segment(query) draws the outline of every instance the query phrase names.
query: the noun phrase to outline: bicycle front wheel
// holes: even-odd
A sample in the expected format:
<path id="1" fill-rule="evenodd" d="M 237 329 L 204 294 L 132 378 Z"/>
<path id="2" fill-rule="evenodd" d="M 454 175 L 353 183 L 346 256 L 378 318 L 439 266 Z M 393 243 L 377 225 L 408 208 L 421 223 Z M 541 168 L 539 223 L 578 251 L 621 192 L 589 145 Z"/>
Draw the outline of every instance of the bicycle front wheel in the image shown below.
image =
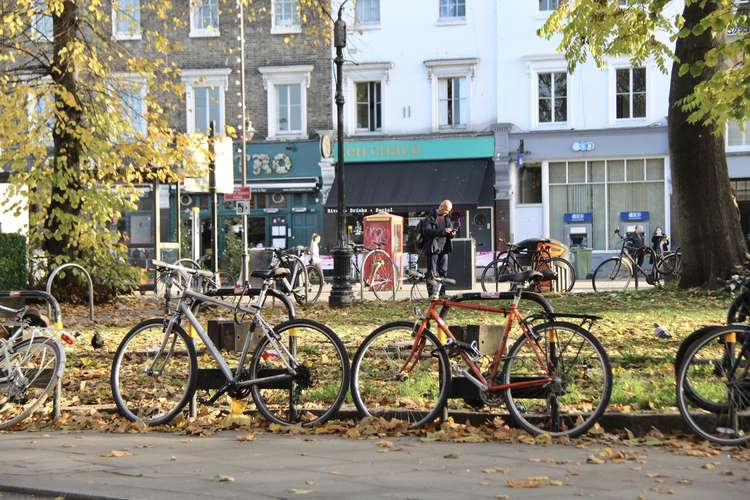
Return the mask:
<path id="1" fill-rule="evenodd" d="M 37 335 L 32 338 L 16 343 L 7 358 L 0 358 L 0 429 L 9 428 L 24 420 L 43 404 L 49 394 L 53 392 L 58 380 L 63 374 L 65 362 L 64 350 L 54 338 Z M 5 347 L 0 342 L 0 350 Z"/>
<path id="2" fill-rule="evenodd" d="M 561 257 L 554 257 L 547 260 L 545 260 L 543 266 L 556 273 L 556 278 L 551 281 L 551 290 L 557 293 L 569 293 L 573 288 L 576 281 L 576 276 L 575 269 L 569 261 Z"/>
<path id="3" fill-rule="evenodd" d="M 410 428 L 417 428 L 434 420 L 445 406 L 450 389 L 450 372 L 448 356 L 436 337 L 430 331 L 424 331 L 415 345 L 415 323 L 400 321 L 383 325 L 371 333 L 358 348 L 352 363 L 352 397 L 358 410 L 363 417 L 373 416 L 403 420 Z"/>
<path id="4" fill-rule="evenodd" d="M 182 410 L 189 401 L 196 389 L 197 379 L 197 358 L 193 343 L 183 328 L 175 324 L 171 332 L 167 334 L 164 319 L 154 318 L 145 321 L 133 327 L 123 339 L 116 351 L 112 366 L 110 382 L 113 398 L 120 414 L 131 421 L 141 420 L 148 425 L 156 425 L 168 423 Z"/>
<path id="5" fill-rule="evenodd" d="M 332 417 L 342 404 L 349 386 L 349 361 L 346 348 L 339 338 L 329 327 L 313 321 L 297 319 L 275 326 L 271 336 L 276 340 L 272 341 L 266 336 L 261 340 L 254 353 L 249 372 L 250 379 L 282 375 L 281 380 L 271 381 L 252 386 L 252 394 L 258 410 L 269 421 L 283 425 L 301 424 L 307 426 L 320 424 Z M 291 355 L 297 374 L 283 379 L 289 372 L 286 364 L 289 360 L 287 354 Z"/>
<path id="6" fill-rule="evenodd" d="M 500 277 L 506 275 L 515 273 L 514 267 L 510 262 L 509 264 L 507 253 L 504 253 L 485 267 L 482 272 L 481 281 L 482 290 L 488 292 L 493 291 L 498 292 L 500 288 Z"/>
<path id="7" fill-rule="evenodd" d="M 676 392 L 678 407 L 683 419 L 694 432 L 703 438 L 721 445 L 738 445 L 750 442 L 750 327 L 742 325 L 732 325 L 714 329 L 692 343 L 678 369 L 676 384 Z"/>
<path id="8" fill-rule="evenodd" d="M 321 270 L 318 266 L 312 265 L 307 266 L 308 284 L 308 295 L 306 305 L 310 305 L 316 303 L 321 295 L 324 283 L 324 278 Z"/>
<path id="9" fill-rule="evenodd" d="M 364 260 L 362 266 L 363 273 L 367 273 L 365 282 L 370 286 L 376 298 L 380 301 L 391 299 L 395 300 L 396 288 L 396 269 L 389 255 L 385 252 L 381 250 L 373 250 Z"/>
<path id="10" fill-rule="evenodd" d="M 589 332 L 575 324 L 563 322 L 551 322 L 535 326 L 531 338 L 523 335 L 511 347 L 503 371 L 503 384 L 539 381 L 540 384 L 521 389 L 513 388 L 505 390 L 507 407 L 513 419 L 525 430 L 536 435 L 547 433 L 553 436 L 568 436 L 573 437 L 583 434 L 598 420 L 608 405 L 612 388 L 612 373 L 609 358 L 598 340 Z M 552 380 L 543 385 L 549 369 Z"/>
<path id="11" fill-rule="evenodd" d="M 595 270 L 592 279 L 593 290 L 597 292 L 608 291 L 614 291 L 622 289 L 627 289 L 633 278 L 633 270 L 632 266 L 626 259 L 619 257 L 612 257 L 599 264 Z"/>

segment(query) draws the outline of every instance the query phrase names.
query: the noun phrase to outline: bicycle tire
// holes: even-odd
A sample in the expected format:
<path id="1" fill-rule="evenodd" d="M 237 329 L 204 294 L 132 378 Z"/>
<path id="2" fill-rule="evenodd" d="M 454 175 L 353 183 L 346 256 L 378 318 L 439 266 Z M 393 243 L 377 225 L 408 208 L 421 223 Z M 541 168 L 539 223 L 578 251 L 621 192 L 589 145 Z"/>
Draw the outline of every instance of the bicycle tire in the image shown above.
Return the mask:
<path id="1" fill-rule="evenodd" d="M 568 260 L 561 257 L 553 257 L 545 262 L 549 269 L 555 272 L 557 276 L 552 282 L 553 291 L 560 293 L 568 293 L 572 291 L 576 281 L 576 274 L 575 269 L 571 263 Z"/>
<path id="2" fill-rule="evenodd" d="M 51 370 L 51 375 L 47 383 L 36 397 L 34 401 L 12 417 L 7 420 L 0 421 L 0 429 L 4 429 L 9 428 L 19 423 L 27 418 L 37 410 L 46 400 L 50 393 L 54 391 L 58 381 L 62 377 L 65 366 L 65 354 L 64 350 L 58 341 L 52 337 L 40 336 L 36 336 L 33 338 L 24 340 L 15 345 L 14 352 L 18 353 L 24 350 L 30 351 L 34 344 L 43 344 L 47 347 L 51 348 L 55 357 L 54 364 L 51 368 L 45 368 L 45 370 Z M 6 405 L 9 401 L 4 401 L 6 394 L 0 394 L 0 417 L 2 418 L 7 409 Z M 5 369 L 5 359 L 0 359 L 0 368 Z M 37 377 L 41 376 L 41 372 L 37 372 Z"/>
<path id="3" fill-rule="evenodd" d="M 365 284 L 372 290 L 377 300 L 382 302 L 388 299 L 389 294 L 392 301 L 396 298 L 396 267 L 389 255 L 383 250 L 377 249 L 368 253 L 362 263 L 362 272 L 364 273 L 367 268 L 367 263 L 371 261 L 370 267 L 369 278 L 365 280 Z"/>
<path id="4" fill-rule="evenodd" d="M 608 291 L 607 287 L 603 285 L 617 281 L 625 281 L 624 289 L 628 288 L 634 277 L 634 270 L 628 260 L 623 257 L 612 257 L 605 260 L 598 265 L 594 271 L 592 278 L 592 287 L 595 292 Z M 597 287 L 597 281 L 600 281 L 600 285 Z M 616 278 L 623 278 L 619 280 Z"/>
<path id="5" fill-rule="evenodd" d="M 423 338 L 434 347 L 430 354 L 438 360 L 438 392 L 434 406 L 426 411 L 417 410 L 412 413 L 408 409 L 380 408 L 368 407 L 365 400 L 370 401 L 370 397 L 363 397 L 363 390 L 366 384 L 360 384 L 363 359 L 375 341 L 380 337 L 384 337 L 392 330 L 403 330 L 404 334 L 414 331 L 415 323 L 406 321 L 397 321 L 382 325 L 369 334 L 357 349 L 352 362 L 351 396 L 361 417 L 376 415 L 403 420 L 409 428 L 418 428 L 435 420 L 445 406 L 450 392 L 451 376 L 448 356 L 444 349 L 435 335 L 426 329 L 423 333 Z M 405 382 L 409 377 L 400 377 L 395 374 L 392 379 L 385 369 L 377 373 L 385 373 L 385 380 L 389 380 Z M 412 348 L 410 344 L 404 346 L 400 354 L 407 357 Z M 413 342 L 413 335 L 403 339 L 403 342 Z M 398 365 L 400 358 L 392 363 L 394 368 Z M 382 401 L 379 394 L 372 399 Z M 396 373 L 401 374 L 400 367 Z M 429 347 L 425 344 L 422 348 Z"/>
<path id="6" fill-rule="evenodd" d="M 720 380 L 715 381 L 719 391 L 711 391 L 707 385 L 715 378 L 725 374 L 724 365 L 716 367 L 709 356 L 708 362 L 695 359 L 702 348 L 711 345 L 723 345 L 722 364 L 727 348 L 727 335 L 740 333 L 745 344 L 750 336 L 750 326 L 736 324 L 716 328 L 694 341 L 687 350 L 677 373 L 676 386 L 677 405 L 684 422 L 697 435 L 712 442 L 722 445 L 742 445 L 750 442 L 750 416 L 748 410 L 750 403 L 750 353 L 745 346 L 738 352 L 745 360 L 737 359 L 741 380 L 732 382 Z M 687 381 L 691 367 L 695 370 L 697 381 L 707 392 L 717 394 L 725 390 L 735 390 L 729 394 L 727 404 L 719 404 L 719 411 L 707 411 L 699 407 L 703 412 L 694 411 L 689 405 L 695 402 L 686 394 L 685 387 L 694 386 Z M 723 423 L 729 421 L 731 425 L 738 425 L 743 417 L 741 429 L 724 427 Z M 734 344 L 731 344 L 729 356 L 734 361 Z M 738 437 L 723 437 L 726 435 L 734 435 Z M 727 413 L 724 420 L 722 416 L 723 412 Z"/>
<path id="7" fill-rule="evenodd" d="M 481 279 L 480 279 L 482 290 L 486 292 L 499 291 L 500 284 L 499 277 L 504 274 L 513 274 L 515 267 L 511 261 L 505 262 L 508 257 L 508 253 L 504 252 L 491 262 L 483 269 Z"/>
<path id="8" fill-rule="evenodd" d="M 308 297 L 305 305 L 311 305 L 317 302 L 322 292 L 324 283 L 324 278 L 322 272 L 318 266 L 312 265 L 307 265 L 308 283 Z"/>
<path id="9" fill-rule="evenodd" d="M 750 316 L 750 292 L 742 292 L 734 298 L 728 309 L 726 322 L 727 324 L 738 323 L 743 323 L 747 321 Z"/>
<path id="10" fill-rule="evenodd" d="M 334 400 L 323 410 L 315 409 L 316 418 L 303 421 L 298 418 L 297 410 L 290 402 L 290 408 L 286 419 L 281 418 L 271 410 L 265 395 L 260 392 L 263 388 L 256 384 L 251 387 L 252 396 L 258 410 L 268 421 L 282 425 L 290 425 L 301 423 L 304 427 L 308 427 L 322 424 L 332 417 L 342 405 L 348 391 L 350 382 L 350 370 L 348 354 L 345 346 L 336 333 L 328 327 L 315 321 L 302 319 L 296 319 L 276 325 L 272 334 L 283 340 L 283 334 L 287 331 L 290 341 L 300 335 L 294 329 L 309 328 L 315 330 L 332 342 L 339 360 L 341 378 Z M 252 358 L 249 373 L 251 379 L 258 378 L 262 370 L 269 369 L 267 365 L 261 364 L 268 361 L 267 353 L 275 352 L 274 348 L 267 352 L 266 349 L 270 344 L 268 337 L 263 337 L 256 348 Z M 324 352 L 322 356 L 315 356 L 311 354 L 311 358 L 317 358 L 309 363 L 303 361 L 302 365 L 310 369 L 313 365 L 317 370 L 324 368 L 320 358 L 326 357 Z M 291 382 L 290 386 L 291 390 L 303 387 L 304 383 Z M 302 408 L 305 412 L 301 417 L 310 412 L 310 408 Z M 325 383 L 329 383 L 330 379 L 326 377 Z M 310 381 L 315 378 L 310 374 Z M 315 382 L 324 380 L 321 378 Z"/>
<path id="11" fill-rule="evenodd" d="M 164 414 L 147 420 L 142 418 L 130 409 L 121 390 L 120 371 L 125 350 L 136 335 L 150 327 L 159 327 L 164 328 L 164 320 L 160 318 L 152 318 L 135 325 L 125 336 L 119 345 L 114 357 L 112 364 L 110 380 L 110 386 L 113 398 L 120 415 L 131 421 L 141 420 L 148 425 L 159 425 L 168 423 L 181 412 L 191 399 L 197 388 L 197 375 L 198 365 L 196 352 L 192 340 L 180 325 L 174 323 L 172 333 L 178 336 L 186 347 L 188 359 L 190 366 L 185 392 L 174 408 Z"/>
<path id="12" fill-rule="evenodd" d="M 565 322 L 554 321 L 534 326 L 532 338 L 538 345 L 538 339 L 546 341 L 547 337 L 544 332 L 550 330 L 554 332 L 559 344 L 562 343 L 559 338 L 561 329 L 582 337 L 593 348 L 593 352 L 601 364 L 601 374 L 603 378 L 603 391 L 598 395 L 600 399 L 594 410 L 584 419 L 579 412 L 576 418 L 569 417 L 565 420 L 574 423 L 572 427 L 560 430 L 560 416 L 559 400 L 546 395 L 547 403 L 551 408 L 551 414 L 550 419 L 558 419 L 552 422 L 552 430 L 541 428 L 533 423 L 534 420 L 546 421 L 545 417 L 534 416 L 530 419 L 522 415 L 526 410 L 513 396 L 513 389 L 508 389 L 504 391 L 507 409 L 516 423 L 525 430 L 533 435 L 548 434 L 555 436 L 566 436 L 575 437 L 584 433 L 595 424 L 607 408 L 612 393 L 612 372 L 610 360 L 606 352 L 596 337 L 588 331 L 576 324 Z M 519 352 L 530 339 L 525 334 L 516 340 L 509 351 L 503 369 L 502 376 L 503 384 L 511 383 L 513 379 L 511 372 L 515 359 L 520 359 Z M 542 348 L 541 352 L 549 353 L 551 342 L 544 346 L 532 346 L 531 353 L 535 352 L 537 348 Z M 590 376 L 594 371 L 587 361 L 585 365 L 585 377 Z M 556 361 L 545 359 L 547 366 L 558 366 Z M 540 369 L 535 355 L 532 359 L 532 366 L 536 363 L 535 369 Z M 576 352 L 576 359 L 580 356 L 583 346 L 583 342 Z M 563 380 L 561 391 L 567 389 L 568 381 Z M 569 363 L 558 365 L 571 367 Z M 565 349 L 570 345 L 571 340 L 567 342 Z"/>

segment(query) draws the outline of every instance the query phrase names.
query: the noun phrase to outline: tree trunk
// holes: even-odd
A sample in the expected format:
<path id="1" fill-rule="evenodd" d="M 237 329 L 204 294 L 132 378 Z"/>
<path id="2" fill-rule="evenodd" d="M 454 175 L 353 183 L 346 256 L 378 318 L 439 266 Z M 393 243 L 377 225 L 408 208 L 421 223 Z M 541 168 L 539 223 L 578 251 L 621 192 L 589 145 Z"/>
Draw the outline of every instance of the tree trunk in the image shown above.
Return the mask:
<path id="1" fill-rule="evenodd" d="M 80 192 L 82 188 L 80 180 L 82 153 L 83 148 L 78 128 L 82 125 L 82 108 L 61 98 L 58 89 L 62 89 L 77 100 L 78 92 L 76 69 L 70 57 L 60 58 L 61 51 L 80 34 L 80 22 L 78 10 L 75 0 L 66 0 L 59 16 L 53 16 L 53 61 L 51 75 L 56 91 L 54 101 L 56 107 L 66 119 L 53 128 L 53 165 L 55 180 L 52 184 L 50 201 L 45 218 L 43 248 L 50 257 L 63 256 L 75 261 L 80 255 L 74 238 L 76 221 L 81 215 L 80 203 L 72 201 L 80 198 L 70 194 Z M 61 226 L 67 229 L 56 236 L 55 231 Z"/>
<path id="2" fill-rule="evenodd" d="M 696 85 L 711 77 L 711 69 L 694 78 L 690 73 L 679 77 L 679 65 L 704 60 L 706 54 L 717 42 L 708 31 L 700 35 L 677 38 L 676 53 L 678 61 L 673 64 L 669 100 L 670 105 L 668 127 L 673 189 L 673 205 L 676 215 L 676 239 L 682 248 L 683 258 L 683 271 L 680 286 L 684 288 L 696 286 L 718 287 L 726 279 L 734 266 L 744 264 L 747 248 L 741 231 L 739 211 L 730 188 L 723 133 L 715 134 L 713 128 L 700 123 L 690 124 L 687 120 L 689 113 L 681 110 L 680 101 L 692 93 Z M 710 0 L 702 8 L 696 1 L 686 6 L 684 12 L 685 28 L 690 29 L 718 6 Z"/>

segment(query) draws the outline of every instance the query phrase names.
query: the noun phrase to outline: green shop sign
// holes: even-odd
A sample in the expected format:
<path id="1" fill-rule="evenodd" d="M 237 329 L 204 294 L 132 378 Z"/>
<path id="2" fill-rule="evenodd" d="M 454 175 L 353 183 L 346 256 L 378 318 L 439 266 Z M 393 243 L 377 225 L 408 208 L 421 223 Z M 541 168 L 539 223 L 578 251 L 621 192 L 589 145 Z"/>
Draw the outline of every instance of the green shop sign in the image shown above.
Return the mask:
<path id="1" fill-rule="evenodd" d="M 345 141 L 344 147 L 345 163 L 364 162 L 407 161 L 457 159 L 476 158 L 488 158 L 494 156 L 494 136 L 481 136 L 479 137 L 461 137 L 402 140 L 398 139 L 377 141 L 349 140 Z M 337 159 L 337 149 L 334 144 L 334 159 Z"/>

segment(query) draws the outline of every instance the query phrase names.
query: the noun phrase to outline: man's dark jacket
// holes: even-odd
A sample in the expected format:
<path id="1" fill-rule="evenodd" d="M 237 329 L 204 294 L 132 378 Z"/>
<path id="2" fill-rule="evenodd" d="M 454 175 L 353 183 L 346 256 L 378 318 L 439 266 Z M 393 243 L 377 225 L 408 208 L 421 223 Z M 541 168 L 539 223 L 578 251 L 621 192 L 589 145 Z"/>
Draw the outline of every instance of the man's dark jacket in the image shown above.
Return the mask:
<path id="1" fill-rule="evenodd" d="M 436 209 L 432 209 L 429 215 L 420 222 L 420 227 L 423 237 L 423 244 L 421 250 L 427 255 L 439 253 L 450 253 L 452 250 L 452 237 L 448 236 L 441 252 L 433 250 L 433 243 L 435 239 L 443 236 L 443 229 L 448 228 L 456 228 L 450 218 L 450 214 L 446 215 L 446 224 L 445 228 L 439 228 Z"/>

